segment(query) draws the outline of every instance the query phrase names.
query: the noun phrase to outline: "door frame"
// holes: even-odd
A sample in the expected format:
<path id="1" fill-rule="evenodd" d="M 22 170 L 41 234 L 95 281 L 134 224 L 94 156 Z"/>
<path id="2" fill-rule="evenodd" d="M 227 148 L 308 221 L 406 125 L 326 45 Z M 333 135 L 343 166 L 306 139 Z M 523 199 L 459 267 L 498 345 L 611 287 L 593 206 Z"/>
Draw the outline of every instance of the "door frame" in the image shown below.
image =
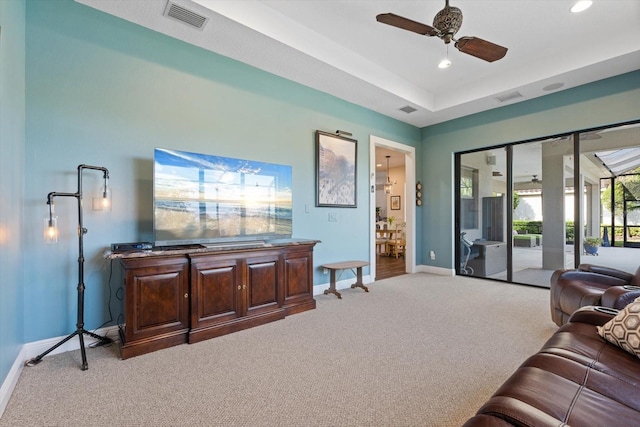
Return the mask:
<path id="1" fill-rule="evenodd" d="M 416 216 L 415 201 L 415 193 L 413 185 L 415 181 L 415 147 L 404 144 L 379 137 L 370 134 L 369 146 L 370 160 L 369 170 L 370 186 L 369 194 L 370 206 L 370 275 L 375 281 L 376 263 L 376 233 L 375 229 L 376 219 L 375 207 L 376 209 L 376 168 L 375 157 L 376 147 L 380 147 L 390 149 L 401 153 L 405 155 L 405 205 L 406 225 L 405 272 L 410 273 L 416 272 L 416 231 L 415 220 Z"/>

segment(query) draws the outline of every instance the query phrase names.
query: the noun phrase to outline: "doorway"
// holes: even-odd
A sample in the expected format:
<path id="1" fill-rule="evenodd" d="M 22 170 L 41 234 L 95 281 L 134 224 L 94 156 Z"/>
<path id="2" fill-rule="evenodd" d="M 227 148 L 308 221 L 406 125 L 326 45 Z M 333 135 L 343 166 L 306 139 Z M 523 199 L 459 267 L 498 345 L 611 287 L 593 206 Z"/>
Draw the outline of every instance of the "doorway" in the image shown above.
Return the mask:
<path id="1" fill-rule="evenodd" d="M 370 136 L 370 246 L 370 270 L 372 275 L 376 280 L 414 272 L 416 267 L 415 256 L 415 193 L 414 189 L 415 173 L 415 148 L 407 145 L 377 137 Z M 382 229 L 386 227 L 395 230 L 400 226 L 404 245 L 399 253 L 392 253 L 387 245 L 377 245 L 378 237 L 377 226 Z"/>

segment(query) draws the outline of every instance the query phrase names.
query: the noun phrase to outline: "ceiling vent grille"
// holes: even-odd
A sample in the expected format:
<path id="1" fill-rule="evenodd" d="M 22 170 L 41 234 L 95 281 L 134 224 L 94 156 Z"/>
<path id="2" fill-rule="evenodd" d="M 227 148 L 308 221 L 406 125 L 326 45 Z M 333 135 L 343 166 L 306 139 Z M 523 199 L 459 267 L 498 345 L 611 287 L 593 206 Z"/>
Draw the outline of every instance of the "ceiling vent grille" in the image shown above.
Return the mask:
<path id="1" fill-rule="evenodd" d="M 408 114 L 412 113 L 418 110 L 410 106 L 406 106 L 399 109 L 399 110 L 404 112 Z"/>
<path id="2" fill-rule="evenodd" d="M 197 29 L 202 30 L 207 22 L 209 18 L 170 1 L 169 0 L 166 7 L 163 15 L 182 22 Z"/>
<path id="3" fill-rule="evenodd" d="M 523 95 L 517 91 L 513 91 L 498 96 L 495 98 L 498 102 L 502 103 L 514 100 L 523 97 Z"/>

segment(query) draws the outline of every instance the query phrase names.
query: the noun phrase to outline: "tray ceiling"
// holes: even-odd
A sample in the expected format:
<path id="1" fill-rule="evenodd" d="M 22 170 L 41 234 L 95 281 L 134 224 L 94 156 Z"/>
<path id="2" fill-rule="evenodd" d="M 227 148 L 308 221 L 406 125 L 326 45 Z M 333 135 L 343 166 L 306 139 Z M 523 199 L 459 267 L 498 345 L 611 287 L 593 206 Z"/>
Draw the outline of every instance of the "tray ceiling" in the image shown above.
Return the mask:
<path id="1" fill-rule="evenodd" d="M 403 1 L 308 0 L 221 1 L 217 0 L 172 0 L 176 5 L 205 18 L 201 29 L 164 15 L 169 1 L 75 0 L 83 4 L 189 43 L 234 59 L 416 126 L 421 127 L 538 97 L 609 77 L 640 69 L 640 3 L 636 0 L 595 0 L 591 8 L 580 14 L 569 13 L 573 0 L 536 0 L 504 1 L 451 0 L 451 4 L 463 10 L 464 20 L 458 36 L 477 36 L 509 48 L 506 58 L 491 63 L 463 54 L 450 45 L 448 52 L 452 67 L 439 70 L 438 63 L 447 56 L 447 47 L 437 38 L 423 36 L 376 22 L 376 14 L 391 12 L 430 25 L 434 15 L 445 5 L 443 0 Z M 416 111 L 408 113 L 401 110 L 407 106 Z"/>

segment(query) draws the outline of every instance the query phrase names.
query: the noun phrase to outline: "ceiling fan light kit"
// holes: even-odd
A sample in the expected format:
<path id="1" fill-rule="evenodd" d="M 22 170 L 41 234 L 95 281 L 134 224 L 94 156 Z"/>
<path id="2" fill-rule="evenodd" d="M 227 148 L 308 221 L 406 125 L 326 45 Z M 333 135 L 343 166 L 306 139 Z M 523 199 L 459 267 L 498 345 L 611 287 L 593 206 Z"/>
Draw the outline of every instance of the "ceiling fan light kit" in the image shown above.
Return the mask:
<path id="1" fill-rule="evenodd" d="M 590 7 L 591 7 L 593 1 L 589 0 L 579 0 L 581 1 L 577 1 L 571 8 L 570 11 L 573 13 L 579 13 L 584 11 Z"/>
<path id="2" fill-rule="evenodd" d="M 419 22 L 390 13 L 377 14 L 376 21 L 405 30 L 430 37 L 436 36 L 442 39 L 446 45 L 453 41 L 454 45 L 460 52 L 468 54 L 488 62 L 493 62 L 502 58 L 506 55 L 508 49 L 504 47 L 488 41 L 475 37 L 465 36 L 458 39 L 454 37 L 462 25 L 463 15 L 460 9 L 449 5 L 449 0 L 445 0 L 445 7 L 435 15 L 433 22 L 433 27 Z"/>

